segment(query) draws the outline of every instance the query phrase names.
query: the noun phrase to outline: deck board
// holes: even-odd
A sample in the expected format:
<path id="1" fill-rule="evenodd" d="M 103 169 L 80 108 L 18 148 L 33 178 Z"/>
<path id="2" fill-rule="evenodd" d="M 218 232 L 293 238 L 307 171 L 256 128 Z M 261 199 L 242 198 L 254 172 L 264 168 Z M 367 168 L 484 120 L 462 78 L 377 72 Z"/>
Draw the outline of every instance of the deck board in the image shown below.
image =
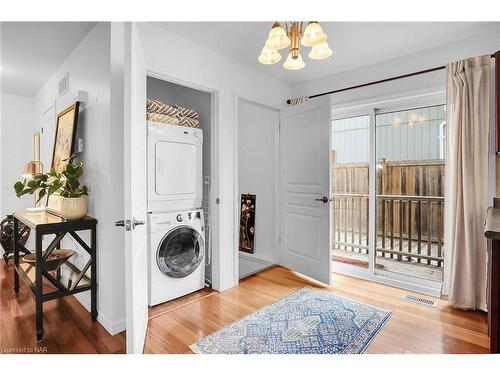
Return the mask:
<path id="1" fill-rule="evenodd" d="M 411 262 L 407 262 L 407 257 L 403 256 L 401 261 L 396 260 L 397 255 L 395 253 L 392 260 L 387 252 L 383 258 L 381 255 L 381 250 L 377 250 L 377 264 L 388 270 L 396 272 L 425 278 L 442 282 L 443 274 L 442 262 L 440 267 L 436 261 L 432 260 L 429 266 L 424 258 L 419 264 L 414 256 Z M 357 261 L 368 262 L 368 258 L 367 251 L 355 247 L 340 245 L 333 245 L 332 254 L 336 259 L 341 258 L 345 258 L 347 264 L 350 261 Z M 347 241 L 344 241 L 345 237 L 345 233 L 336 233 L 335 241 L 357 244 L 360 238 L 363 244 L 366 244 L 367 235 L 355 233 L 354 241 L 351 240 L 351 233 L 347 231 Z M 411 253 L 417 255 L 418 251 L 418 240 L 412 240 L 411 247 Z M 432 242 L 430 255 L 438 257 L 438 245 Z M 402 243 L 404 252 L 409 252 L 410 246 L 408 239 L 403 239 Z M 427 255 L 427 243 L 422 241 L 421 246 L 421 253 Z M 394 237 L 393 250 L 399 251 L 399 239 Z M 377 247 L 382 249 L 382 236 L 377 236 Z M 390 249 L 390 240 L 386 239 L 385 249 Z"/>

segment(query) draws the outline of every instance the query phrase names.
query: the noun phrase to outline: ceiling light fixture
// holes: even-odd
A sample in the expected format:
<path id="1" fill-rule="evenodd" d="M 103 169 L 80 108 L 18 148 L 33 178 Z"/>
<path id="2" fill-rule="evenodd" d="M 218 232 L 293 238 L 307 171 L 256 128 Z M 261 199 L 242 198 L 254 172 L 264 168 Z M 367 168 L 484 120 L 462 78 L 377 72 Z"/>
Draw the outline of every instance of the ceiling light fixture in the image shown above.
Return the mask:
<path id="1" fill-rule="evenodd" d="M 316 60 L 326 59 L 332 55 L 332 51 L 328 45 L 326 35 L 317 21 L 310 21 L 303 30 L 303 22 L 285 22 L 286 32 L 277 20 L 273 26 L 258 58 L 259 62 L 266 65 L 278 63 L 281 59 L 281 55 L 277 50 L 289 47 L 289 51 L 287 59 L 283 64 L 284 68 L 290 70 L 297 70 L 302 69 L 305 65 L 300 52 L 300 46 L 313 47 L 308 55 L 310 58 Z"/>

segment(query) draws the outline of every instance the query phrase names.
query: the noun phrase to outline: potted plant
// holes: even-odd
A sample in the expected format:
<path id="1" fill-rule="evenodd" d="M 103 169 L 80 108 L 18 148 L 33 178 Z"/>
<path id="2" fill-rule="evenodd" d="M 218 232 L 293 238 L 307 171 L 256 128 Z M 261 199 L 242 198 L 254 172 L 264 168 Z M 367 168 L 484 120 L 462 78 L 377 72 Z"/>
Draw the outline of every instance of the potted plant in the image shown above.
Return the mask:
<path id="1" fill-rule="evenodd" d="M 37 174 L 31 178 L 16 182 L 14 188 L 17 196 L 20 197 L 26 194 L 34 194 L 38 191 L 39 197 L 37 203 L 44 197 L 48 197 L 52 195 L 60 196 L 61 202 L 59 214 L 66 219 L 72 220 L 84 217 L 87 213 L 87 187 L 80 184 L 79 179 L 83 173 L 83 161 L 74 162 L 76 155 L 72 155 L 67 161 L 65 169 L 60 173 L 56 173 L 53 167 L 50 172 Z"/>

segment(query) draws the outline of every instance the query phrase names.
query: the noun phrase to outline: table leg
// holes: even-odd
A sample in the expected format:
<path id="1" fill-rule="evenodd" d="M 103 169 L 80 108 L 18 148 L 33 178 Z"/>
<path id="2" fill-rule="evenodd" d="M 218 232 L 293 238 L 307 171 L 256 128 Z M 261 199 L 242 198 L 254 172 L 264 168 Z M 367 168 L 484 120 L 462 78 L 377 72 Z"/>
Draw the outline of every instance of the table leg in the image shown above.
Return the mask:
<path id="1" fill-rule="evenodd" d="M 14 218 L 13 228 L 14 234 L 13 242 L 14 259 L 14 263 L 15 267 L 19 267 L 19 249 L 18 245 L 19 239 L 19 224 L 18 219 Z M 19 292 L 19 275 L 15 269 L 14 272 L 14 290 L 17 295 Z"/>
<path id="2" fill-rule="evenodd" d="M 61 267 L 58 267 L 56 271 L 56 279 L 57 281 L 61 281 Z M 55 249 L 61 249 L 61 241 L 59 241 L 56 246 Z M 55 234 L 58 235 L 60 234 Z"/>
<path id="3" fill-rule="evenodd" d="M 96 321 L 98 316 L 97 307 L 97 261 L 96 256 L 97 258 L 96 249 L 96 225 L 91 230 L 91 257 L 92 261 L 91 266 L 91 316 L 93 321 Z"/>
<path id="4" fill-rule="evenodd" d="M 36 274 L 35 293 L 36 315 L 36 333 L 37 341 L 42 341 L 44 333 L 43 324 L 43 309 L 42 292 L 43 294 L 42 279 L 43 266 L 42 257 L 42 235 L 36 232 L 36 240 L 35 249 L 36 259 L 35 268 Z"/>

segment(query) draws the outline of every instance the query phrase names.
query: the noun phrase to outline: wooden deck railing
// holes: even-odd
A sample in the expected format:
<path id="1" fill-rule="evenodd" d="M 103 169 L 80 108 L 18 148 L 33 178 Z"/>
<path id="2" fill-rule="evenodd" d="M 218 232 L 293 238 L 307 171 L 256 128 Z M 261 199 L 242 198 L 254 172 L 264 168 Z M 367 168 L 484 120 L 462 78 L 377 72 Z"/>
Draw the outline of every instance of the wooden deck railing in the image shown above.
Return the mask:
<path id="1" fill-rule="evenodd" d="M 442 267 L 443 257 L 443 216 L 444 198 L 427 196 L 387 195 L 377 195 L 377 241 L 376 245 L 377 257 L 388 258 L 403 262 L 416 262 L 434 266 Z M 368 194 L 344 193 L 333 193 L 333 211 L 332 220 L 333 242 L 335 248 L 348 251 L 368 254 L 369 249 L 368 236 L 369 208 L 368 204 L 369 198 Z"/>

